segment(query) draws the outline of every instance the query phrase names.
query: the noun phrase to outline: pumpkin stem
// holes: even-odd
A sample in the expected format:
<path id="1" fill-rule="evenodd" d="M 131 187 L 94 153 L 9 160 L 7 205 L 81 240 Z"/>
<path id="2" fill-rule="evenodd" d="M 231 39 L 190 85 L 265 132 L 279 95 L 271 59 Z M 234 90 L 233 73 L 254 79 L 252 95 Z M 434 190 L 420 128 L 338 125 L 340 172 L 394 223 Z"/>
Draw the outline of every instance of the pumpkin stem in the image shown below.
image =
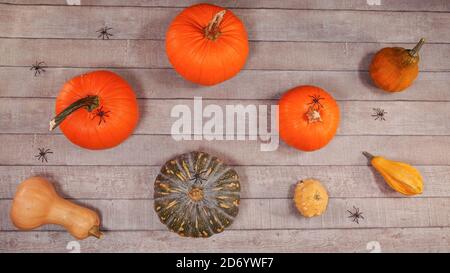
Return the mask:
<path id="1" fill-rule="evenodd" d="M 50 121 L 50 125 L 49 130 L 51 131 L 55 129 L 63 120 L 75 111 L 83 107 L 84 107 L 90 112 L 95 109 L 99 106 L 99 100 L 98 96 L 88 96 L 86 97 L 78 100 L 73 103 L 61 112 Z"/>
<path id="2" fill-rule="evenodd" d="M 202 189 L 198 187 L 192 187 L 192 188 L 188 193 L 189 197 L 194 201 L 199 201 L 203 199 L 204 198 L 204 194 L 203 189 Z"/>
<path id="3" fill-rule="evenodd" d="M 322 120 L 319 111 L 310 107 L 307 113 L 306 114 L 308 119 L 308 123 L 321 122 Z"/>
<path id="4" fill-rule="evenodd" d="M 99 226 L 97 225 L 93 226 L 88 232 L 88 234 L 97 238 L 97 239 L 101 239 L 103 235 L 103 233 L 99 230 Z"/>
<path id="5" fill-rule="evenodd" d="M 413 49 L 409 50 L 409 54 L 413 57 L 416 57 L 421 48 L 425 42 L 425 40 L 426 39 L 422 38 L 420 40 Z"/>
<path id="6" fill-rule="evenodd" d="M 214 16 L 207 26 L 205 27 L 204 31 L 205 37 L 213 41 L 215 41 L 221 34 L 220 30 L 219 29 L 220 23 L 221 23 L 226 12 L 226 10 L 222 10 L 214 15 Z"/>
<path id="7" fill-rule="evenodd" d="M 371 154 L 365 151 L 363 151 L 362 154 L 367 157 L 368 160 L 373 160 L 371 159 L 375 157 Z"/>

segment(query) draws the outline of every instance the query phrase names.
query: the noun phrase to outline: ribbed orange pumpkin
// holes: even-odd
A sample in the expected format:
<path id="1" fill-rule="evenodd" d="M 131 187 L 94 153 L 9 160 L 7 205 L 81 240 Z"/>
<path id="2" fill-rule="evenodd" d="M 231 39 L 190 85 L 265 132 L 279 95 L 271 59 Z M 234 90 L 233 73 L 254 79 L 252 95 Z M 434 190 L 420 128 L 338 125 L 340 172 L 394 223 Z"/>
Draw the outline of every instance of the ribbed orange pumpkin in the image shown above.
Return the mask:
<path id="1" fill-rule="evenodd" d="M 417 77 L 419 72 L 418 64 L 420 59 L 418 53 L 425 40 L 422 38 L 416 46 L 411 50 L 399 47 L 390 47 L 384 48 L 376 53 L 371 63 L 369 72 L 372 79 L 376 86 L 388 92 L 396 92 L 403 91 L 411 85 Z"/>
<path id="2" fill-rule="evenodd" d="M 279 127 L 280 137 L 289 145 L 304 151 L 311 151 L 319 149 L 328 144 L 334 136 L 339 125 L 340 118 L 340 114 L 338 105 L 331 95 L 321 88 L 313 86 L 300 86 L 290 90 L 284 94 L 279 101 Z"/>
<path id="3" fill-rule="evenodd" d="M 236 75 L 245 64 L 249 52 L 247 33 L 243 24 L 231 11 L 214 5 L 206 4 L 198 4 L 185 9 L 174 19 L 169 28 L 166 37 L 166 52 L 170 62 L 178 73 L 186 79 L 195 83 L 203 85 L 213 85 L 224 81 Z"/>
<path id="4" fill-rule="evenodd" d="M 135 94 L 127 82 L 118 75 L 112 72 L 106 71 L 95 71 L 75 77 L 64 84 L 56 101 L 56 117 L 50 121 L 50 130 L 55 129 L 59 125 L 65 136 L 73 143 L 87 149 L 104 149 L 113 147 L 124 141 L 133 131 L 138 121 L 138 106 Z"/>

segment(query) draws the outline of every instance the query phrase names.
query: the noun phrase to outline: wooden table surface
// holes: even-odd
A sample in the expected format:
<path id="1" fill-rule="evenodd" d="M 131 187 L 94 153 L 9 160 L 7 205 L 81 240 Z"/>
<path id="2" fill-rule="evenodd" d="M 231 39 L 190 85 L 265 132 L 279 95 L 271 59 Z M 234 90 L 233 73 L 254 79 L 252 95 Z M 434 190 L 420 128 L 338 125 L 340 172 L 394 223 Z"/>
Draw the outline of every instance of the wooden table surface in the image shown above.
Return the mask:
<path id="1" fill-rule="evenodd" d="M 172 69 L 165 54 L 164 39 L 168 24 L 181 9 L 199 1 L 133 0 L 0 0 L 0 185 L 0 252 L 68 252 L 73 248 L 82 252 L 328 252 L 368 252 L 375 249 L 384 252 L 450 252 L 450 0 L 422 0 L 272 1 L 210 1 L 229 8 L 243 20 L 249 34 L 250 52 L 247 64 L 237 77 L 213 87 L 200 87 L 185 81 Z M 284 91 L 301 84 L 314 84 L 326 89 L 337 99 L 341 109 L 342 121 L 336 137 L 327 147 L 312 153 L 299 152 L 283 143 L 274 152 L 261 152 L 259 141 L 174 141 L 170 135 L 172 106 L 191 103 L 195 95 L 203 98 L 203 104 L 216 104 L 224 107 L 228 104 L 275 104 Z M 153 209 L 153 183 L 161 165 L 174 155 L 198 149 L 217 155 L 236 168 L 241 177 L 242 187 L 240 213 L 229 230 L 208 239 L 188 239 L 168 231 L 159 221 Z M 133 136 L 116 148 L 104 151 L 87 151 L 74 146 L 59 131 L 48 133 L 48 121 L 53 115 L 55 99 L 63 83 L 74 76 L 98 68 L 105 68 L 119 73 L 133 86 L 139 99 L 141 120 Z M 50 225 L 31 232 L 18 232 L 9 220 L 9 210 L 16 187 L 21 180 L 36 174 L 48 177 L 62 195 L 100 211 L 106 236 L 100 240 L 90 238 L 77 242 L 59 227 Z M 421 52 L 420 74 L 414 85 L 404 93 L 387 94 L 372 87 L 367 71 L 372 54 L 384 46 L 412 47 L 422 36 L 428 40 Z M 406 198 L 392 191 L 368 165 L 362 154 L 363 150 L 413 164 L 419 168 L 426 181 L 423 195 Z M 320 217 L 305 219 L 296 212 L 292 201 L 293 187 L 298 180 L 310 177 L 321 179 L 328 189 L 330 197 L 327 213 Z M 353 207 L 360 208 L 364 217 L 357 225 L 348 216 Z M 111 27 L 112 39 L 100 40 L 96 31 L 105 26 Z M 36 62 L 45 61 L 45 71 L 36 77 L 29 67 Z M 52 149 L 47 162 L 37 161 L 38 148 Z M 385 120 L 374 120 L 373 108 L 386 110 Z"/>

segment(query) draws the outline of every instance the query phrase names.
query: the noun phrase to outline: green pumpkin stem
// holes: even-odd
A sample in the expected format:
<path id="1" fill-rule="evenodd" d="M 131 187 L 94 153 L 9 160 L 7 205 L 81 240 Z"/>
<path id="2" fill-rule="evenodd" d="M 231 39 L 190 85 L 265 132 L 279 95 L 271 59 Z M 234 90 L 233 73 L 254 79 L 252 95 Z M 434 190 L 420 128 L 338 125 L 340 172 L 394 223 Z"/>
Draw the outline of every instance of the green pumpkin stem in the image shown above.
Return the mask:
<path id="1" fill-rule="evenodd" d="M 86 97 L 78 100 L 73 103 L 57 115 L 50 121 L 50 125 L 49 130 L 51 131 L 55 129 L 63 120 L 75 111 L 83 107 L 90 112 L 97 108 L 99 105 L 99 100 L 98 96 L 90 96 L 90 95 Z"/>
<path id="2" fill-rule="evenodd" d="M 413 57 L 416 57 L 418 54 L 421 48 L 425 42 L 425 40 L 426 39 L 422 38 L 420 40 L 413 49 L 409 50 L 409 54 Z"/>
<path id="3" fill-rule="evenodd" d="M 222 10 L 214 15 L 214 16 L 207 26 L 205 27 L 204 32 L 206 38 L 211 40 L 214 41 L 221 35 L 221 33 L 219 29 L 220 23 L 221 23 L 226 12 L 226 10 Z"/>

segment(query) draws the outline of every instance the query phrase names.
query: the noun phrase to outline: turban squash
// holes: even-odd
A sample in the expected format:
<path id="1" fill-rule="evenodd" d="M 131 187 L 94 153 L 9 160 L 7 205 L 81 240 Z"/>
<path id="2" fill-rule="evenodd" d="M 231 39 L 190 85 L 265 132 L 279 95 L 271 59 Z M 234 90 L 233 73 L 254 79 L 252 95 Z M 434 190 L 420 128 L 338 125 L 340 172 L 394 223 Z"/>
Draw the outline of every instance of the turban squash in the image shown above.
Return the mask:
<path id="1" fill-rule="evenodd" d="M 224 81 L 236 75 L 245 64 L 249 50 L 247 35 L 245 28 L 242 22 L 230 11 L 214 5 L 206 4 L 199 4 L 184 9 L 172 22 L 166 34 L 166 52 L 170 62 L 178 73 L 186 79 L 195 83 L 202 85 L 213 85 Z"/>
<path id="2" fill-rule="evenodd" d="M 176 157 L 166 162 L 162 168 L 154 183 L 154 208 L 161 221 L 171 230 L 182 236 L 193 237 L 209 237 L 214 234 L 221 232 L 232 223 L 238 212 L 240 197 L 240 186 L 239 177 L 235 170 L 228 167 L 219 159 L 203 152 L 190 152 Z"/>
<path id="3" fill-rule="evenodd" d="M 84 148 L 91 149 L 104 149 L 113 147 L 124 141 L 133 131 L 138 121 L 138 105 L 134 92 L 127 82 L 118 75 L 112 72 L 106 71 L 94 71 L 73 78 L 64 84 L 56 100 L 56 115 L 50 122 L 50 131 L 59 126 L 64 135 L 73 143 Z"/>

